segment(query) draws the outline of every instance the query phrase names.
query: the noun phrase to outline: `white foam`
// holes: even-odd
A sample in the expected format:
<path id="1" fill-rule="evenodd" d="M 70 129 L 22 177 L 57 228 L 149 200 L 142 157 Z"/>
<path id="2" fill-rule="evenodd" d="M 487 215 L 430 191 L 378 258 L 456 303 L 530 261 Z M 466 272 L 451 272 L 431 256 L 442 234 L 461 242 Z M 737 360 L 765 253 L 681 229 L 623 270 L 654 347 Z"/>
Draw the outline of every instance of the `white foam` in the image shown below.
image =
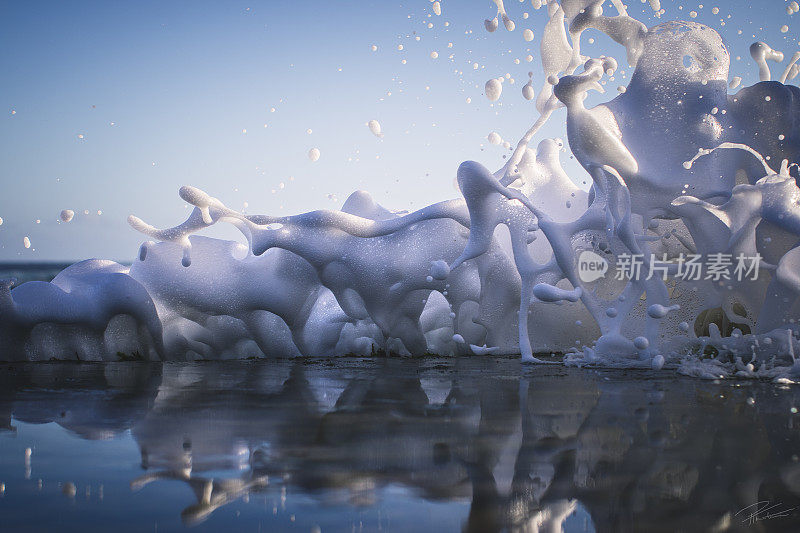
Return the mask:
<path id="1" fill-rule="evenodd" d="M 380 124 L 377 120 L 373 119 L 368 121 L 367 125 L 371 132 L 377 137 L 382 138 L 384 137 L 384 133 L 382 132 L 382 128 Z"/>
<path id="2" fill-rule="evenodd" d="M 502 91 L 502 84 L 500 80 L 493 78 L 485 82 L 485 93 L 487 97 L 490 101 L 496 101 L 500 98 Z"/>
<path id="3" fill-rule="evenodd" d="M 620 0 L 611 2 L 616 14 L 604 14 L 601 1 L 531 2 L 548 10 L 539 45 L 544 83 L 536 94 L 531 79 L 522 89 L 524 99 L 536 101 L 536 119 L 497 172 L 468 160 L 456 170 L 460 197 L 401 214 L 379 205 L 364 190 L 353 193 L 339 210 L 319 210 L 290 216 L 248 215 L 189 185 L 178 193 L 193 209 L 183 222 L 161 230 L 132 215 L 128 223 L 148 238 L 130 269 L 97 259 L 72 265 L 50 283 L 0 284 L 0 339 L 13 357 L 33 360 L 60 357 L 113 360 L 118 351 L 152 359 L 186 359 L 252 356 L 372 353 L 376 348 L 407 353 L 478 354 L 519 353 L 526 362 L 539 362 L 534 353 L 566 352 L 565 364 L 664 369 L 716 380 L 726 376 L 793 381 L 800 376 L 800 364 L 794 356 L 800 295 L 800 190 L 795 183 L 798 160 L 797 88 L 785 84 L 798 74 L 800 54 L 794 54 L 777 82 L 770 82 L 769 61 L 783 61 L 783 55 L 759 41 L 750 48 L 764 82 L 727 94 L 742 78 L 729 78 L 730 56 L 718 32 L 700 23 L 675 21 L 648 28 L 631 17 Z M 758 278 L 681 278 L 681 261 L 694 253 L 706 258 L 761 255 L 763 262 Z M 621 94 L 605 95 L 605 87 L 619 67 L 612 55 L 589 57 L 581 53 L 581 36 L 588 30 L 601 31 L 621 46 L 634 72 Z M 540 139 L 536 150 L 528 146 L 560 108 L 566 108 L 566 135 L 570 151 L 587 175 L 569 177 L 558 160 L 566 145 L 559 139 Z M 246 244 L 194 235 L 220 223 L 239 229 Z M 633 279 L 615 275 L 629 255 L 640 255 L 645 276 Z M 497 17 L 485 22 L 488 31 L 515 26 L 502 1 L 497 0 Z M 486 98 L 496 103 L 512 73 L 485 82 Z M 581 257 L 597 262 L 592 276 L 581 275 Z M 496 131 L 486 137 L 491 145 L 511 147 Z M 374 119 L 366 123 L 372 135 L 383 137 L 381 125 Z M 587 106 L 587 96 L 599 92 L 604 103 Z M 589 193 L 574 184 L 582 179 L 592 187 Z M 311 148 L 308 159 L 318 161 L 321 151 Z M 649 2 L 661 14 L 659 1 Z"/>
<path id="4" fill-rule="evenodd" d="M 750 54 L 751 56 L 759 67 L 759 76 L 761 81 L 771 81 L 771 73 L 767 61 L 782 62 L 784 58 L 784 54 L 780 51 L 774 50 L 767 44 L 764 42 L 758 41 L 760 42 L 753 43 L 750 48 Z"/>

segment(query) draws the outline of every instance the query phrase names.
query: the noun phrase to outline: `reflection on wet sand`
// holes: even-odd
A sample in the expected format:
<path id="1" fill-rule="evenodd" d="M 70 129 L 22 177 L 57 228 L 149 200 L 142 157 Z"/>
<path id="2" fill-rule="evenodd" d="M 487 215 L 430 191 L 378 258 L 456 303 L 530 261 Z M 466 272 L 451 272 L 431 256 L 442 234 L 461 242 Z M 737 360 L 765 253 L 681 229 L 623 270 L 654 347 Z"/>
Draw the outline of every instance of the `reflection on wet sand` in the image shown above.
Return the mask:
<path id="1" fill-rule="evenodd" d="M 105 365 L 51 364 L 7 366 L 0 376 L 0 431 L 14 431 L 13 422 L 54 422 L 85 439 L 105 439 L 130 429 L 140 451 L 142 474 L 130 482 L 132 491 L 147 491 L 150 484 L 175 481 L 189 485 L 197 501 L 178 511 L 186 524 L 199 523 L 224 504 L 269 490 L 305 494 L 323 503 L 332 500 L 362 507 L 374 504 L 384 486 L 401 485 L 425 500 L 469 502 L 469 511 L 463 522 L 464 531 L 559 531 L 568 519 L 568 529 L 607 531 L 776 531 L 800 525 L 800 510 L 772 518 L 736 512 L 762 501 L 779 503 L 785 510 L 800 506 L 800 441 L 792 408 L 800 404 L 799 389 L 756 383 L 717 383 L 637 373 L 602 372 L 539 366 L 522 373 L 516 360 L 477 359 L 344 359 L 186 365 L 127 363 Z"/>

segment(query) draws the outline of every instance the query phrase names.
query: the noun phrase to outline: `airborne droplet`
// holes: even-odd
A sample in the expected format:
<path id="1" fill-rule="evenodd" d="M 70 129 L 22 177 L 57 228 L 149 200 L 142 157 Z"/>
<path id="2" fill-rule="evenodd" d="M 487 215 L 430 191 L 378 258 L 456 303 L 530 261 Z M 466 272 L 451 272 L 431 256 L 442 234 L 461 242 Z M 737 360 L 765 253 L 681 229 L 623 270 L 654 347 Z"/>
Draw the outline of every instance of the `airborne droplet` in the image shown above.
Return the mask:
<path id="1" fill-rule="evenodd" d="M 535 95 L 535 92 L 533 86 L 532 87 L 530 80 L 528 83 L 523 86 L 522 93 L 524 98 L 529 101 L 533 99 Z"/>
<path id="2" fill-rule="evenodd" d="M 379 122 L 373 119 L 368 122 L 367 124 L 371 132 L 376 136 L 382 139 L 384 135 L 382 132 L 382 128 Z"/>
<path id="3" fill-rule="evenodd" d="M 493 78 L 486 82 L 485 87 L 485 93 L 487 97 L 490 101 L 497 101 L 502 93 L 502 84 L 498 80 Z"/>

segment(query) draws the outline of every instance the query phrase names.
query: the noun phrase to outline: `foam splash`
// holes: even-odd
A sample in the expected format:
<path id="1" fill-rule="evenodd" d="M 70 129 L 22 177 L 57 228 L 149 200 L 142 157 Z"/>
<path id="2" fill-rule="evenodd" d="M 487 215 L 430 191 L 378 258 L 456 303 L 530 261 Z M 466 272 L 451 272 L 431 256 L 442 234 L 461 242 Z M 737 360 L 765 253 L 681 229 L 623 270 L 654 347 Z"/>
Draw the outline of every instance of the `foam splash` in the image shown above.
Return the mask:
<path id="1" fill-rule="evenodd" d="M 792 380 L 800 376 L 795 350 L 800 286 L 800 190 L 797 185 L 800 156 L 800 89 L 785 84 L 797 75 L 798 52 L 774 82 L 767 61 L 783 62 L 783 54 L 758 41 L 749 50 L 759 66 L 761 82 L 728 95 L 742 78 L 729 79 L 730 56 L 717 31 L 699 23 L 674 21 L 649 28 L 629 15 L 620 0 L 611 1 L 617 14 L 606 15 L 599 0 L 546 1 L 547 20 L 541 32 L 541 57 L 545 83 L 536 93 L 529 80 L 522 97 L 536 102 L 537 119 L 519 141 L 505 165 L 495 173 L 471 160 L 459 166 L 456 178 L 462 197 L 405 214 L 385 210 L 364 191 L 353 192 L 340 211 L 321 210 L 292 216 L 246 215 L 194 187 L 182 187 L 179 196 L 195 208 L 183 223 L 161 230 L 131 215 L 130 226 L 149 237 L 131 268 L 95 260 L 71 266 L 51 282 L 0 286 L 1 331 L 5 359 L 114 359 L 120 353 L 167 360 L 363 353 L 385 350 L 406 354 L 519 354 L 527 362 L 542 362 L 535 353 L 564 352 L 566 364 L 662 368 L 665 364 L 689 375 L 713 378 L 732 376 Z M 626 59 L 634 71 L 628 86 L 618 96 L 592 108 L 584 103 L 590 91 L 604 93 L 604 83 L 620 66 L 612 56 L 586 57 L 580 52 L 583 32 L 598 29 L 624 47 Z M 678 275 L 685 256 L 764 258 L 757 279 L 719 276 L 688 280 Z M 528 146 L 557 109 L 567 112 L 566 134 L 571 152 L 593 180 L 589 194 L 575 186 L 558 161 L 563 141 L 544 138 L 535 151 Z M 248 245 L 194 235 L 221 222 L 240 230 Z M 616 276 L 628 256 L 641 256 L 643 276 L 632 279 Z M 486 82 L 486 96 L 494 102 L 502 93 L 502 78 Z M 582 275 L 583 256 L 600 266 L 596 277 Z M 509 32 L 515 28 L 500 0 L 497 11 Z M 378 121 L 366 123 L 373 135 L 384 136 Z M 503 139 L 493 131 L 488 142 L 499 145 Z M 490 32 L 498 27 L 497 18 L 485 24 Z M 308 154 L 313 162 L 321 155 L 315 147 Z M 650 1 L 654 12 L 663 13 L 658 1 Z"/>

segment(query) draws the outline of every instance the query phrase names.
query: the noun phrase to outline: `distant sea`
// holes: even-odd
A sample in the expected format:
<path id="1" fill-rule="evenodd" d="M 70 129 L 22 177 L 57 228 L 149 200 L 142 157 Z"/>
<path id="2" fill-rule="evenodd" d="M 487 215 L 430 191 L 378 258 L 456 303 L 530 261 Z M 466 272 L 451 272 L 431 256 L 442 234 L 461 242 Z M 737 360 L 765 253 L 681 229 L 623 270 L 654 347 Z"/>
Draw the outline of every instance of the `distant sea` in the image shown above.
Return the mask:
<path id="1" fill-rule="evenodd" d="M 13 285 L 17 286 L 28 281 L 44 281 L 49 282 L 61 271 L 74 263 L 72 262 L 34 262 L 30 263 L 16 262 L 12 262 L 6 263 L 0 262 L 0 280 L 5 279 L 14 278 L 18 281 Z"/>

